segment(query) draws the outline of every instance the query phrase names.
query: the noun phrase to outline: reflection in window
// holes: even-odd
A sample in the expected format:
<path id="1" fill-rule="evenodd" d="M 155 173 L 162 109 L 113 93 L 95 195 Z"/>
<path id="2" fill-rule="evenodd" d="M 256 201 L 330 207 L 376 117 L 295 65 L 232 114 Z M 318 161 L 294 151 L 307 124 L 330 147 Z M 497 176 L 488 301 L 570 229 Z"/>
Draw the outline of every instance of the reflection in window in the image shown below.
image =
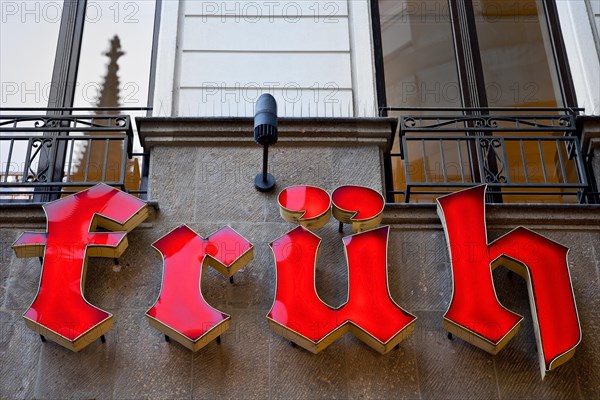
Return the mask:
<path id="1" fill-rule="evenodd" d="M 147 107 L 154 22 L 155 1 L 112 1 L 94 3 L 86 8 L 86 24 L 84 30 L 77 82 L 78 88 L 74 103 L 74 107 Z M 74 182 L 85 181 L 118 181 L 122 171 L 123 141 L 111 141 L 110 145 L 97 140 L 91 144 L 82 140 L 75 150 L 76 154 L 70 180 Z M 126 161 L 125 172 L 126 189 L 136 191 L 140 186 L 140 175 L 139 160 L 134 158 Z M 145 115 L 146 111 L 102 111 L 94 111 L 95 114 L 128 114 L 132 117 Z M 134 139 L 134 153 L 142 150 L 136 133 Z M 103 165 L 106 158 L 108 165 Z"/>
<path id="2" fill-rule="evenodd" d="M 387 105 L 391 107 L 460 107 L 462 103 L 459 86 L 452 34 L 452 28 L 447 0 L 409 1 L 379 0 Z M 405 161 L 395 157 L 392 162 L 395 190 L 405 190 L 407 174 L 412 182 L 443 180 L 440 146 L 436 143 L 427 142 L 422 146 L 420 142 L 409 141 L 406 145 L 407 151 Z M 463 160 L 468 160 L 468 151 L 466 143 L 461 143 L 457 149 L 445 149 L 445 155 L 453 154 L 452 159 L 447 161 L 458 167 L 459 159 L 458 152 L 462 152 Z M 449 168 L 450 180 L 461 180 L 461 175 L 459 168 Z M 432 196 L 412 196 L 413 201 L 432 201 Z M 392 152 L 397 154 L 400 150 L 400 141 L 395 141 Z M 464 166 L 467 172 L 466 177 L 470 179 L 469 164 Z M 396 201 L 404 201 L 403 196 L 397 196 Z M 420 114 L 412 111 L 409 114 Z"/>
<path id="3" fill-rule="evenodd" d="M 0 24 L 0 58 L 2 62 L 0 70 L 0 82 L 1 86 L 0 107 L 47 107 L 62 12 L 62 1 L 51 0 L 41 0 L 32 3 L 1 0 L 2 20 Z"/>
<path id="4" fill-rule="evenodd" d="M 2 20 L 0 24 L 0 107 L 46 107 L 48 102 L 62 11 L 62 1 L 50 0 L 41 0 L 32 3 L 0 0 L 0 5 Z M 0 146 L 0 181 L 13 182 L 22 182 L 23 170 L 22 159 L 26 153 L 27 143 L 19 141 L 14 143 L 13 151 L 14 155 L 8 165 L 9 146 Z M 6 115 L 15 113 L 2 111 Z"/>
<path id="5" fill-rule="evenodd" d="M 490 107 L 563 107 L 562 93 L 549 34 L 544 6 L 541 0 L 526 0 L 503 2 L 485 0 L 473 3 L 480 50 L 484 73 L 487 98 Z M 524 144 L 522 150 L 517 142 L 506 143 L 507 160 L 503 160 L 512 182 L 526 184 L 526 171 L 530 182 L 540 184 L 546 183 L 558 184 L 564 181 L 571 182 L 576 181 L 576 165 L 569 158 L 564 144 L 557 146 L 552 142 L 545 142 L 541 146 L 531 141 Z M 574 195 L 565 196 L 558 194 L 539 197 L 525 195 L 503 196 L 503 202 L 578 202 Z M 504 132 L 508 136 L 523 135 L 536 136 L 541 133 L 518 133 Z M 530 191 L 539 193 L 546 189 L 537 188 Z M 562 136 L 559 131 L 548 135 Z M 507 126 L 499 121 L 499 127 Z M 541 115 L 549 112 L 536 112 Z M 565 165 L 561 166 L 561 157 Z M 529 114 L 537 114 L 525 111 Z"/>
<path id="6" fill-rule="evenodd" d="M 379 0 L 383 49 L 387 105 L 393 107 L 460 107 L 461 103 L 451 26 L 447 0 L 411 1 Z"/>
<path id="7" fill-rule="evenodd" d="M 488 104 L 491 107 L 562 107 L 561 93 L 543 6 L 540 0 L 527 0 L 500 2 L 489 0 L 473 2 L 480 50 L 483 67 Z"/>
<path id="8" fill-rule="evenodd" d="M 58 43 L 70 43 L 69 30 L 64 28 L 59 39 L 63 6 L 63 1 L 10 2 L 1 0 L 2 13 L 0 28 L 0 56 L 2 63 L 0 70 L 1 95 L 0 107 L 45 107 L 56 102 L 49 98 L 53 85 L 63 84 L 73 88 L 75 94 L 72 107 L 147 107 L 156 1 L 131 1 L 87 2 L 84 16 L 79 14 L 83 7 L 70 16 L 83 19 L 83 35 L 78 63 L 76 82 L 52 82 L 54 69 L 62 71 L 68 62 L 63 58 L 55 60 Z M 123 129 L 118 132 L 84 132 L 74 129 L 68 133 L 61 133 L 57 136 L 76 136 L 76 140 L 63 141 L 64 146 L 53 148 L 54 153 L 43 162 L 40 155 L 29 157 L 27 141 L 15 141 L 9 163 L 7 145 L 0 148 L 0 162 L 4 175 L 8 164 L 9 173 L 20 179 L 39 173 L 38 165 L 48 164 L 48 160 L 66 160 L 64 165 L 58 161 L 58 168 L 63 167 L 62 181 L 67 182 L 119 182 L 124 170 L 126 174 L 126 189 L 139 190 L 140 183 L 138 159 L 123 160 Z M 38 129 L 22 133 L 23 136 L 34 135 L 52 136 L 57 134 Z M 97 116 L 96 123 L 107 122 L 99 116 L 109 112 L 96 110 L 88 113 Z M 116 137 L 106 141 L 89 139 L 98 135 Z M 136 135 L 133 145 L 134 153 L 142 150 Z M 146 111 L 126 112 L 132 117 L 145 115 Z M 86 126 L 87 122 L 79 121 L 70 127 Z M 61 180 L 60 174 L 52 174 L 52 179 Z M 37 115 L 46 112 L 38 110 L 30 113 Z M 14 180 L 2 176 L 6 183 Z M 113 110 L 112 114 L 125 112 Z M 72 7 L 81 3 L 71 2 Z"/>
<path id="9" fill-rule="evenodd" d="M 74 142 L 77 148 L 72 167 L 73 173 L 67 178 L 72 182 L 120 182 L 123 173 L 125 176 L 125 188 L 130 191 L 136 191 L 140 189 L 140 172 L 138 159 L 125 159 L 125 169 L 122 169 L 124 158 L 124 140 L 108 140 L 83 140 Z M 106 73 L 99 91 L 99 98 L 96 104 L 99 108 L 115 108 L 120 106 L 120 82 L 118 74 L 119 68 L 119 59 L 125 54 L 122 50 L 119 36 L 115 35 L 110 41 L 110 49 L 103 54 L 109 59 L 106 69 Z M 87 132 L 86 137 L 123 135 L 122 132 L 99 131 L 101 132 Z M 99 116 L 105 115 L 118 114 L 118 112 L 97 110 L 95 114 Z M 82 190 L 82 187 L 75 190 Z"/>
<path id="10" fill-rule="evenodd" d="M 506 1 L 485 0 L 472 3 L 479 48 L 470 48 L 471 53 L 480 53 L 483 73 L 483 82 L 469 82 L 485 91 L 489 107 L 563 107 L 562 92 L 543 2 L 534 0 Z M 430 107 L 449 108 L 462 106 L 452 26 L 459 22 L 451 20 L 448 1 L 412 1 L 378 0 L 379 7 L 387 107 Z M 497 177 L 509 176 L 512 183 L 523 184 L 557 184 L 577 182 L 576 163 L 568 157 L 566 144 L 552 141 L 539 144 L 534 141 L 506 141 L 503 149 L 488 148 L 484 150 L 473 147 L 474 141 L 463 140 L 423 141 L 410 139 L 427 134 L 436 134 L 434 130 L 427 133 L 408 133 L 402 158 L 392 157 L 393 185 L 395 191 L 404 191 L 408 181 L 444 184 L 482 182 L 479 171 L 483 161 Z M 577 198 L 571 194 L 566 196 L 559 191 L 553 196 L 507 195 L 501 197 L 503 202 L 576 202 Z M 410 202 L 433 202 L 437 194 L 419 194 L 416 187 L 410 197 Z M 504 136 L 526 135 L 563 135 L 560 131 L 552 133 L 539 131 L 530 133 L 520 132 L 501 132 Z M 423 114 L 422 110 L 402 112 L 391 112 L 393 116 Z M 448 137 L 464 137 L 466 132 L 439 133 Z M 514 123 L 499 120 L 498 128 L 514 127 Z M 392 153 L 400 153 L 400 143 L 396 140 Z M 403 195 L 397 195 L 394 201 L 406 201 Z M 546 189 L 535 188 L 531 191 L 539 193 Z M 535 114 L 524 109 L 521 113 Z M 453 111 L 453 115 L 460 116 L 460 112 Z M 434 114 L 449 115 L 442 111 Z"/>

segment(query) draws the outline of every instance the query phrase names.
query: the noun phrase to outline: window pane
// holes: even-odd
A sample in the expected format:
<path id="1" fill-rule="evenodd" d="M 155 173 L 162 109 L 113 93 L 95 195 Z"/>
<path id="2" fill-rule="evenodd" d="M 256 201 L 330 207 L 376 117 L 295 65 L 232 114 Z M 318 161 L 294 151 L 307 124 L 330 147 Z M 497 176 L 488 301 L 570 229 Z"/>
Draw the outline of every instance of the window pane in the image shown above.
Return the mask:
<path id="1" fill-rule="evenodd" d="M 39 0 L 34 2 L 23 2 L 0 0 L 0 60 L 2 60 L 0 71 L 1 92 L 0 107 L 47 107 L 48 100 L 62 12 L 62 1 Z"/>
<path id="2" fill-rule="evenodd" d="M 558 79 L 542 1 L 526 0 L 503 2 L 486 0 L 473 3 L 485 80 L 488 103 L 490 107 L 562 107 L 561 91 Z"/>
<path id="3" fill-rule="evenodd" d="M 146 0 L 136 1 L 95 2 L 88 3 L 80 58 L 74 107 L 147 107 L 154 22 L 155 2 Z M 83 140 L 75 151 L 70 181 L 119 181 L 122 169 L 123 142 L 113 141 L 107 151 L 105 142 L 97 141 L 91 144 Z M 126 162 L 126 189 L 131 190 L 139 190 L 140 174 L 138 158 L 134 158 Z M 145 115 L 146 111 L 116 111 L 103 113 L 128 114 L 132 117 Z M 135 134 L 134 152 L 141 152 L 141 147 Z"/>
<path id="4" fill-rule="evenodd" d="M 451 22 L 447 0 L 431 1 L 414 1 L 380 0 L 379 4 L 387 102 L 388 107 L 460 107 L 462 103 L 458 81 Z M 454 148 L 445 148 L 437 143 L 423 143 L 408 140 L 404 160 L 394 156 L 392 163 L 395 190 L 405 190 L 407 174 L 412 182 L 438 181 L 444 178 L 439 165 L 442 157 L 449 163 L 460 167 L 459 152 L 468 160 L 465 144 L 456 144 Z M 447 178 L 451 181 L 470 178 L 469 166 L 466 164 L 464 173 L 459 167 L 447 171 L 451 174 Z M 421 201 L 432 202 L 435 196 L 413 195 L 410 201 L 415 202 Z M 400 143 L 396 139 L 392 153 L 400 153 Z M 399 194 L 395 200 L 401 202 L 406 200 Z M 391 117 L 406 113 L 390 112 Z M 412 115 L 422 113 L 418 111 L 411 111 Z"/>
<path id="5" fill-rule="evenodd" d="M 389 107 L 460 107 L 461 102 L 454 51 L 452 31 L 447 0 L 412 1 L 379 0 L 387 102 Z"/>
<path id="6" fill-rule="evenodd" d="M 0 61 L 0 107 L 47 107 L 62 12 L 62 1 L 39 0 L 34 2 L 23 2 L 0 0 Z M 12 152 L 8 140 L 0 148 L 0 181 L 11 182 L 21 182 L 29 176 L 30 170 L 25 172 L 27 141 L 12 141 Z M 31 160 L 31 171 L 36 171 L 39 160 L 39 153 L 33 153 Z M 10 199 L 28 199 L 27 195 L 0 195 L 0 201 Z M 14 112 L 2 111 L 4 115 L 15 114 Z M 39 112 L 32 112 L 28 114 L 39 114 Z M 26 134 L 16 134 L 21 137 Z"/>
<path id="7" fill-rule="evenodd" d="M 485 0 L 480 2 L 474 2 L 474 10 L 485 81 L 488 102 L 490 107 L 563 107 L 561 91 L 543 4 L 538 0 L 524 0 L 505 2 Z M 507 159 L 499 157 L 499 168 L 509 175 L 512 183 L 525 184 L 528 180 L 530 184 L 551 184 L 572 183 L 576 178 L 576 164 L 566 156 L 564 145 L 558 145 L 554 142 L 545 142 L 541 145 L 533 141 L 526 141 L 521 148 L 518 142 L 510 142 L 506 144 Z M 533 202 L 547 202 L 558 203 L 579 201 L 572 190 L 553 189 L 549 191 L 563 194 L 536 196 L 532 193 L 543 193 L 544 189 L 521 190 L 532 194 L 521 195 L 503 195 L 503 201 L 524 203 Z M 504 131 L 504 136 L 527 135 L 562 136 L 561 132 L 510 133 Z M 552 114 L 551 112 L 530 112 L 527 114 Z M 500 120 L 499 127 L 514 126 L 510 123 L 503 124 Z"/>

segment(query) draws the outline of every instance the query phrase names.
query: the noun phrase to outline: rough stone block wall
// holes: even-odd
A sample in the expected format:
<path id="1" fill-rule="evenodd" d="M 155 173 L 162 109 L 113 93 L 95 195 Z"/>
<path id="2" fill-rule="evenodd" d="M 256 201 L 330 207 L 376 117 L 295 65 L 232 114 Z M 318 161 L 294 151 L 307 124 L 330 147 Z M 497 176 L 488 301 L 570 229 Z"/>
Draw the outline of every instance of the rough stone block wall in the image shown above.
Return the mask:
<path id="1" fill-rule="evenodd" d="M 518 221 L 571 248 L 569 261 L 584 338 L 573 359 L 541 380 L 525 282 L 518 275 L 510 278 L 501 267 L 493 273 L 499 300 L 510 309 L 526 316 L 521 331 L 498 356 L 492 356 L 459 339 L 449 340 L 440 324 L 452 294 L 450 265 L 443 231 L 432 206 L 387 207 L 384 222 L 392 225 L 389 247 L 389 292 L 401 306 L 419 317 L 413 334 L 387 355 L 379 355 L 349 333 L 316 356 L 272 333 L 265 318 L 275 294 L 275 266 L 268 244 L 295 226 L 280 219 L 275 193 L 263 194 L 253 189 L 253 177 L 260 170 L 262 153 L 257 145 L 218 144 L 162 145 L 156 143 L 151 146 L 151 199 L 157 201 L 160 209 L 153 220 L 129 234 L 129 246 L 116 266 L 111 259 L 90 259 L 85 296 L 93 304 L 114 314 L 114 326 L 103 345 L 99 340 L 76 354 L 51 342 L 41 343 L 38 335 L 26 328 L 21 316 L 34 298 L 41 273 L 38 259 L 16 259 L 9 246 L 23 230 L 44 230 L 44 219 L 39 209 L 27 217 L 5 209 L 0 220 L 0 398 L 306 398 L 513 399 L 517 398 L 596 399 L 600 390 L 600 218 L 598 208 L 577 209 L 495 206 L 488 211 L 490 240 L 508 231 Z M 149 327 L 144 313 L 157 299 L 161 285 L 162 261 L 150 244 L 183 222 L 204 236 L 228 223 L 255 245 L 255 259 L 236 275 L 234 284 L 208 268 L 201 286 L 206 302 L 233 317 L 220 345 L 213 341 L 195 354 L 175 342 L 166 343 L 161 333 Z M 285 139 L 271 150 L 271 167 L 280 189 L 294 184 L 313 184 L 331 190 L 341 184 L 361 184 L 381 190 L 381 143 L 355 142 L 335 145 L 301 144 Z M 346 301 L 347 274 L 341 239 L 336 220 L 315 232 L 323 239 L 315 284 L 322 299 L 334 307 Z"/>

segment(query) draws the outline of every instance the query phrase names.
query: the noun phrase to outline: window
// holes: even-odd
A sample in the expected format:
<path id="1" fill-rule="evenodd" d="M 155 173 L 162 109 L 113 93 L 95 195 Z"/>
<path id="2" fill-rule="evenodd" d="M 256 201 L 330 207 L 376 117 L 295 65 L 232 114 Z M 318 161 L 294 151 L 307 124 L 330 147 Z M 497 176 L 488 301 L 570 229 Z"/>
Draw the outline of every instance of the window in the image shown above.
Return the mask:
<path id="1" fill-rule="evenodd" d="M 150 89 L 156 40 L 156 27 L 161 1 L 131 1 L 89 2 L 83 0 L 45 1 L 17 2 L 2 1 L 2 31 L 0 47 L 2 52 L 0 122 L 2 144 L 0 154 L 0 192 L 0 200 L 32 200 L 42 202 L 56 198 L 59 194 L 76 191 L 99 182 L 115 183 L 132 193 L 140 192 L 141 157 L 136 155 L 142 153 L 132 117 L 146 115 L 150 101 Z"/>
<path id="2" fill-rule="evenodd" d="M 373 2 L 379 101 L 383 114 L 400 117 L 400 137 L 395 140 L 388 166 L 393 177 L 386 184 L 393 189 L 389 201 L 432 202 L 438 195 L 477 183 L 487 183 L 491 188 L 495 202 L 579 202 L 587 184 L 581 154 L 575 151 L 576 140 L 565 138 L 575 134 L 575 100 L 553 1 L 525 0 L 505 2 L 460 0 L 456 1 L 438 0 L 416 1 L 381 0 Z"/>

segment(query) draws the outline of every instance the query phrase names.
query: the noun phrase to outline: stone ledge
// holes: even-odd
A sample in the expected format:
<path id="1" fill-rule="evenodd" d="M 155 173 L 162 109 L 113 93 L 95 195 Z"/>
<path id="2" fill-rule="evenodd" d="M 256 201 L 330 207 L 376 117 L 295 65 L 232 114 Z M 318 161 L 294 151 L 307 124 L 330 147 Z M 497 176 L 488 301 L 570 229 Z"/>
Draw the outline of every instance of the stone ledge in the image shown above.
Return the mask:
<path id="1" fill-rule="evenodd" d="M 590 155 L 595 148 L 600 148 L 600 116 L 578 116 L 576 122 L 577 126 L 581 133 L 581 144 L 584 155 Z"/>
<path id="2" fill-rule="evenodd" d="M 45 227 L 46 221 L 46 216 L 40 204 L 31 204 L 17 203 L 13 204 L 7 203 L 0 203 L 0 228 L 4 229 L 8 229 L 24 227 L 34 227 L 36 226 Z M 159 210 L 159 204 L 155 201 L 146 201 L 150 207 L 149 216 L 137 229 L 144 228 L 151 228 L 157 217 Z"/>
<path id="3" fill-rule="evenodd" d="M 190 118 L 136 117 L 140 140 L 145 149 L 158 146 L 256 146 L 253 139 L 253 119 L 244 117 L 214 118 Z M 329 146 L 362 145 L 369 144 L 378 146 L 387 152 L 391 145 L 392 137 L 397 127 L 397 118 L 279 118 L 279 140 L 277 145 L 312 146 Z"/>
<path id="4" fill-rule="evenodd" d="M 518 226 L 523 226 L 535 229 L 570 230 L 585 231 L 593 231 L 600 232 L 600 205 L 589 205 L 525 204 L 487 204 L 486 209 L 486 220 L 488 228 L 514 228 Z M 400 228 L 412 229 L 417 227 L 421 228 L 425 227 L 430 228 L 441 229 L 441 223 L 436 211 L 436 204 L 390 204 L 385 207 L 382 224 L 396 225 Z"/>
<path id="5" fill-rule="evenodd" d="M 536 204 L 487 204 L 486 209 L 486 220 L 488 228 L 513 228 L 519 226 L 524 226 L 534 229 L 593 231 L 600 232 L 600 205 L 558 205 Z M 384 211 L 382 224 L 394 225 L 399 229 L 441 229 L 441 223 L 436 211 L 436 204 L 387 204 Z M 36 226 L 44 227 L 46 222 L 44 213 L 40 205 L 14 204 L 0 204 L 0 228 L 7 229 Z M 159 211 L 158 201 L 149 201 L 150 211 L 148 219 L 136 229 L 148 229 L 153 227 Z"/>

